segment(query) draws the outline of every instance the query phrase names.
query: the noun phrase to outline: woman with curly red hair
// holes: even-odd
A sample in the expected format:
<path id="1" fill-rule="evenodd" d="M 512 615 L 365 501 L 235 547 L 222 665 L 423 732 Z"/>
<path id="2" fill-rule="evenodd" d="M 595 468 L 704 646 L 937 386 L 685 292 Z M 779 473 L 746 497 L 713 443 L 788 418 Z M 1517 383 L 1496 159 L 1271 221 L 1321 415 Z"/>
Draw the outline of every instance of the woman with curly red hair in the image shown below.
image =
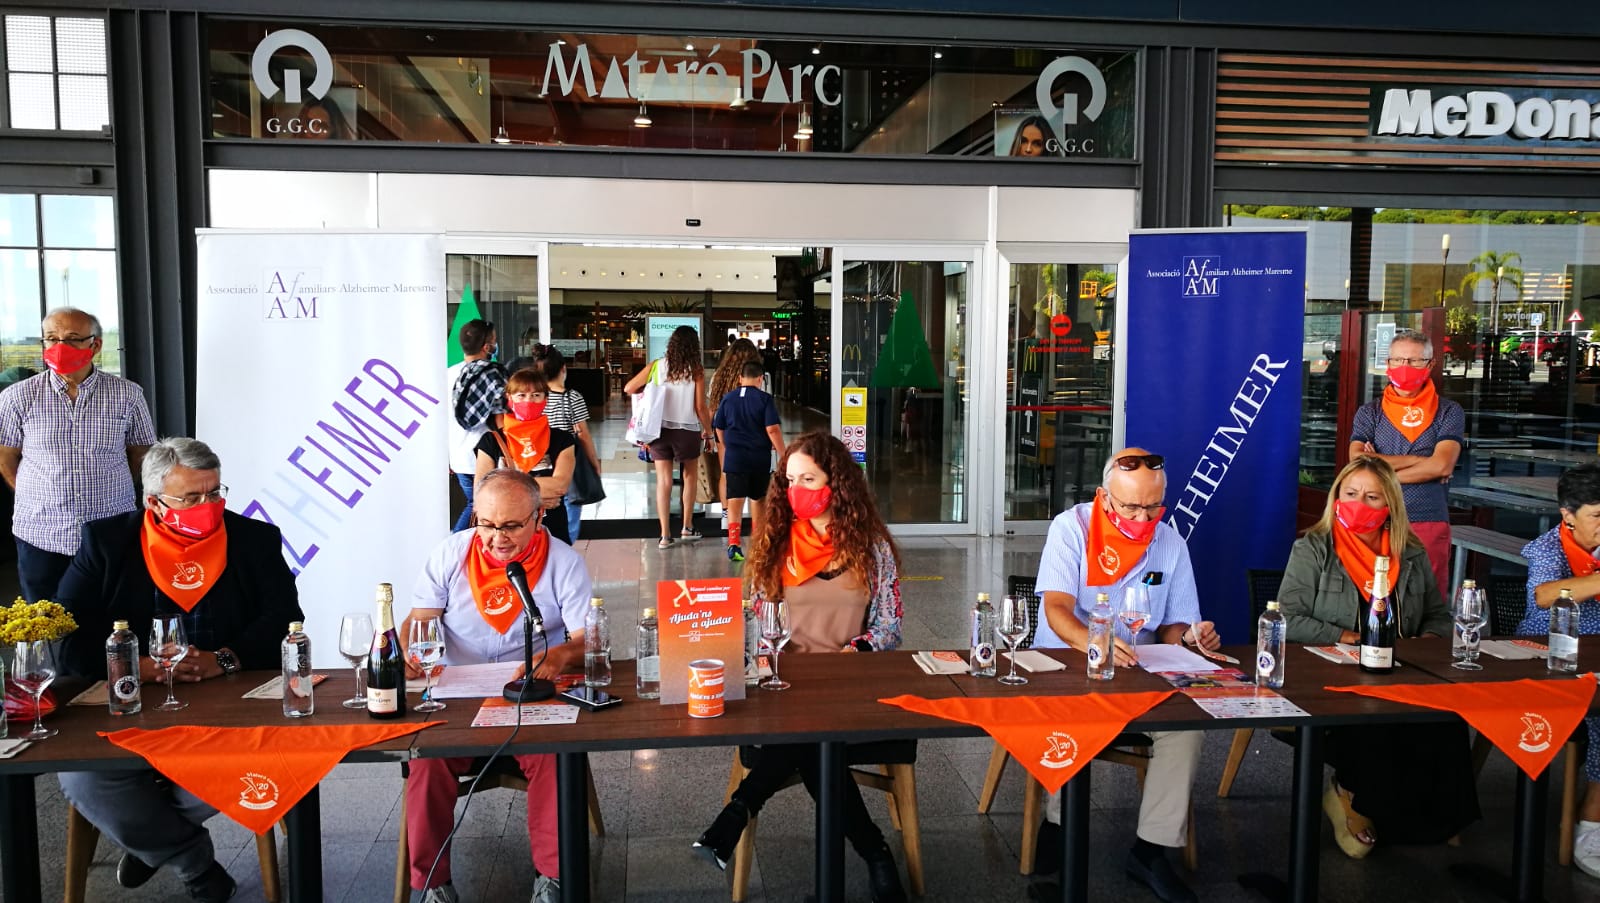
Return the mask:
<path id="1" fill-rule="evenodd" d="M 898 584 L 898 555 L 860 469 L 839 440 L 820 430 L 801 435 L 787 448 L 765 500 L 769 513 L 746 567 L 748 587 L 757 607 L 782 599 L 788 606 L 793 633 L 786 651 L 805 653 L 850 653 L 893 650 L 900 644 L 902 609 Z M 748 821 L 797 772 L 815 800 L 819 784 L 818 749 L 814 744 L 771 744 L 756 748 L 741 748 L 741 757 L 750 770 L 721 813 L 692 846 L 724 869 Z M 845 784 L 845 835 L 867 864 L 873 899 L 878 903 L 905 900 L 897 865 L 880 829 L 873 822 L 853 781 Z M 914 740 L 849 744 L 847 762 L 857 764 L 913 761 L 915 752 Z"/>

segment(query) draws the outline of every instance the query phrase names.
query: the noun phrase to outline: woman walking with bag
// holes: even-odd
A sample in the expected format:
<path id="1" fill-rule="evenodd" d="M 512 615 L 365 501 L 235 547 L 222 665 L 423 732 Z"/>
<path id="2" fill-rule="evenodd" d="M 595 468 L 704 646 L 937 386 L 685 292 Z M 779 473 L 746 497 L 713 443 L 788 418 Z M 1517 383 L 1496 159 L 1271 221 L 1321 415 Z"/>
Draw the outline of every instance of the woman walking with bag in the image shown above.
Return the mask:
<path id="1" fill-rule="evenodd" d="M 680 465 L 683 527 L 679 538 L 685 541 L 699 540 L 700 534 L 692 527 L 697 479 L 691 468 L 697 470 L 704 443 L 712 437 L 710 412 L 706 404 L 704 386 L 705 377 L 698 334 L 691 326 L 677 327 L 670 336 L 664 358 L 650 363 L 623 387 L 626 394 L 642 393 L 647 383 L 658 379 L 663 393 L 660 435 L 647 446 L 656 474 L 656 498 L 661 535 L 657 548 L 666 549 L 674 544 L 670 514 L 673 462 Z"/>

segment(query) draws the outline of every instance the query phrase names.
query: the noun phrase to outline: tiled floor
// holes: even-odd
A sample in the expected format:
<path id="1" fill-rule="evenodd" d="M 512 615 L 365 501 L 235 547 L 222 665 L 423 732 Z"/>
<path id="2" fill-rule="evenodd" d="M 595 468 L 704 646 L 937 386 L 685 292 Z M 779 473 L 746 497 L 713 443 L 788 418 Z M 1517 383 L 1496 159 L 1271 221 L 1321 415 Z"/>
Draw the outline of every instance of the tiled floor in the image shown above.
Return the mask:
<path id="1" fill-rule="evenodd" d="M 595 900 L 708 901 L 727 899 L 727 877 L 689 855 L 688 844 L 718 810 L 732 754 L 726 749 L 607 752 L 591 757 L 608 834 L 591 842 Z M 991 744 L 981 738 L 921 743 L 917 771 L 928 901 L 1026 900 L 1028 880 L 1016 874 L 1021 817 L 1021 769 L 1010 768 L 989 816 L 974 811 Z M 1209 734 L 1195 790 L 1201 867 L 1190 879 L 1203 901 L 1250 900 L 1235 880 L 1239 872 L 1284 869 L 1291 752 L 1284 745 L 1258 734 L 1229 800 L 1213 796 L 1232 733 Z M 1463 847 L 1384 848 L 1362 863 L 1344 858 L 1323 832 L 1320 885 L 1324 899 L 1344 901 L 1491 900 L 1482 888 L 1456 882 L 1447 871 L 1452 863 L 1481 862 L 1509 867 L 1513 773 L 1507 760 L 1495 754 L 1479 780 L 1486 820 L 1466 832 Z M 1033 574 L 1042 540 L 908 539 L 902 545 L 904 583 L 907 648 L 962 647 L 969 601 L 979 590 L 1001 592 L 1006 573 Z M 393 765 L 342 765 L 322 784 L 325 900 L 369 903 L 391 899 L 401 778 Z M 525 900 L 533 883 L 520 795 L 492 790 L 473 799 L 455 846 L 455 882 L 465 901 Z M 631 622 L 659 579 L 728 572 L 720 543 L 708 541 L 658 552 L 653 541 L 615 540 L 579 543 L 617 624 Z M 773 800 L 761 817 L 751 900 L 799 902 L 811 881 L 813 809 L 803 790 L 791 789 Z M 1098 900 L 1155 900 L 1151 894 L 1123 878 L 1122 857 L 1133 836 L 1138 797 L 1129 769 L 1097 764 L 1093 766 L 1093 897 Z M 53 776 L 38 780 L 45 898 L 56 899 L 61 893 L 64 804 Z M 89 900 L 181 900 L 182 887 L 165 871 L 136 893 L 116 887 L 113 872 L 118 850 L 102 841 L 90 874 Z M 240 900 L 261 900 L 259 874 L 250 835 L 223 817 L 210 822 L 219 856 L 241 884 Z M 1552 901 L 1600 900 L 1600 882 L 1555 864 L 1553 848 L 1548 851 L 1547 890 Z M 864 869 L 848 855 L 850 899 L 866 900 Z M 868 792 L 868 805 L 888 832 L 882 795 Z M 618 630 L 617 656 L 631 657 L 631 631 Z"/>

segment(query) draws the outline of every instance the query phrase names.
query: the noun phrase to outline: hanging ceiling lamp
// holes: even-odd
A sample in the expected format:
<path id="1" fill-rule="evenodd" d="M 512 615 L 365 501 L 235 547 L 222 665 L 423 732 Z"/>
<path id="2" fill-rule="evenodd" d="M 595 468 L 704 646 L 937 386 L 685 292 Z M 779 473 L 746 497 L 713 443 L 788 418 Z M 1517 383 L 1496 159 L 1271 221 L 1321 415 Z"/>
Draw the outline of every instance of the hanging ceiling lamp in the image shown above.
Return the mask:
<path id="1" fill-rule="evenodd" d="M 633 121 L 634 126 L 638 128 L 649 128 L 652 124 L 652 120 L 648 113 L 645 101 L 641 100 L 638 114 Z"/>

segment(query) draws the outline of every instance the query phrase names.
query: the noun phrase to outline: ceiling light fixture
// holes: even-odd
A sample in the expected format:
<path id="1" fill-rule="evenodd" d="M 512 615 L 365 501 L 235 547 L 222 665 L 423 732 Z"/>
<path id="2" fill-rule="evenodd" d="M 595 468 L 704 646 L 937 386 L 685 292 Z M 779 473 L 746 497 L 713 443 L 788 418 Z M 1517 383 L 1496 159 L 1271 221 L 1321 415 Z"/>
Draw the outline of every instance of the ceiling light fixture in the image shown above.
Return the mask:
<path id="1" fill-rule="evenodd" d="M 685 51 L 693 52 L 696 48 L 692 42 L 686 42 L 684 46 Z"/>
<path id="2" fill-rule="evenodd" d="M 645 102 L 641 100 L 638 114 L 633 120 L 633 125 L 638 128 L 649 128 L 652 124 L 652 120 L 649 116 Z"/>
<path id="3" fill-rule="evenodd" d="M 820 55 L 822 51 L 820 45 L 814 45 L 810 52 L 814 55 Z"/>
<path id="4" fill-rule="evenodd" d="M 798 138 L 809 138 L 813 133 L 812 118 L 806 105 L 802 105 L 796 136 Z"/>
<path id="5" fill-rule="evenodd" d="M 511 140 L 503 124 L 499 128 L 496 135 L 493 139 L 493 142 L 499 145 L 509 145 Z"/>
<path id="6" fill-rule="evenodd" d="M 936 60 L 942 59 L 943 55 L 942 51 L 935 50 L 933 53 L 933 58 Z"/>
<path id="7" fill-rule="evenodd" d="M 735 96 L 729 105 L 730 109 L 740 110 L 745 108 L 747 104 L 741 89 L 736 91 Z"/>

